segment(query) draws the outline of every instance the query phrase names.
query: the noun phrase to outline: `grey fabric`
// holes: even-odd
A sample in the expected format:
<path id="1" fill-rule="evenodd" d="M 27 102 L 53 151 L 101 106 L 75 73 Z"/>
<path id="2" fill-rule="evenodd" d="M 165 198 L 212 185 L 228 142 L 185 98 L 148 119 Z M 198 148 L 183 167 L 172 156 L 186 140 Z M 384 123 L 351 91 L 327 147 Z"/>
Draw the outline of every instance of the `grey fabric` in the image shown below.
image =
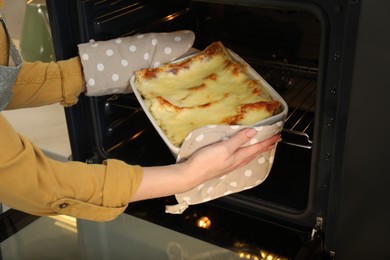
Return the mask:
<path id="1" fill-rule="evenodd" d="M 10 66 L 0 66 L 0 111 L 2 111 L 9 103 L 13 96 L 12 88 L 16 80 L 18 74 L 21 68 L 22 63 L 22 59 L 18 51 L 15 46 L 12 42 L 7 29 L 6 23 L 0 12 L 1 26 L 4 26 L 5 31 L 7 34 L 10 47 Z"/>
<path id="2" fill-rule="evenodd" d="M 82 62 L 87 91 L 86 95 L 91 96 L 97 96 L 118 93 L 125 93 L 132 92 L 130 85 L 130 79 L 136 70 L 143 68 L 154 68 L 178 58 L 188 52 L 192 47 L 195 37 L 193 31 L 183 30 L 166 33 L 149 33 L 115 39 L 104 41 L 92 41 L 78 45 L 80 58 Z"/>
<path id="3" fill-rule="evenodd" d="M 244 190 L 253 188 L 265 181 L 272 167 L 276 149 L 276 147 L 260 154 L 252 161 L 246 165 L 220 177 L 204 182 L 190 191 L 174 195 L 179 204 L 166 206 L 166 213 L 176 214 L 180 214 L 191 205 L 203 203 L 220 197 L 239 192 Z M 177 158 L 177 162 L 184 161 L 195 152 L 201 148 L 206 146 L 223 140 L 245 128 L 252 127 L 257 130 L 257 134 L 244 146 L 260 142 L 268 138 L 281 131 L 283 124 L 282 120 L 271 125 L 261 126 L 218 125 L 211 125 L 199 128 L 189 134 L 182 145 Z"/>

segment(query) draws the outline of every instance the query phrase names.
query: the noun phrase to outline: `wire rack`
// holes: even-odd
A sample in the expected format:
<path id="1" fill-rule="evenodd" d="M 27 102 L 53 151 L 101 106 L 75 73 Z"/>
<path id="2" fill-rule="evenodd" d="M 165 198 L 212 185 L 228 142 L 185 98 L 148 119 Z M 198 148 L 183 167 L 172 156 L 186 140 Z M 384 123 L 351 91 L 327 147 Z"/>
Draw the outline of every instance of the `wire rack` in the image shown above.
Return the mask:
<path id="1" fill-rule="evenodd" d="M 256 69 L 264 78 L 283 98 L 289 106 L 289 112 L 286 118 L 283 131 L 283 142 L 292 145 L 311 150 L 313 141 L 314 121 L 317 87 L 317 82 L 318 68 L 288 64 L 283 62 L 261 61 L 252 61 L 252 64 L 256 64 Z"/>

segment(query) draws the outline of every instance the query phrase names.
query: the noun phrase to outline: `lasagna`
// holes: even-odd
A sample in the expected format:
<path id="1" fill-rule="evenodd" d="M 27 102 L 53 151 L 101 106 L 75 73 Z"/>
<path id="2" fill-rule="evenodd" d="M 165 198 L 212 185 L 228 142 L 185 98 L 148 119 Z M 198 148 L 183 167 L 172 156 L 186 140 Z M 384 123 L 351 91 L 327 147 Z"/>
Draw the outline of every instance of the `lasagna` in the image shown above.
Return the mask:
<path id="1" fill-rule="evenodd" d="M 247 71 L 247 65 L 234 60 L 221 42 L 214 42 L 203 51 L 178 62 L 169 63 L 156 68 L 147 68 L 135 72 L 135 84 L 144 101 L 146 106 L 163 132 L 173 145 L 180 147 L 186 136 L 194 129 L 208 125 L 252 125 L 266 118 L 276 114 L 280 109 L 280 102 L 271 97 L 259 80 L 253 78 Z"/>

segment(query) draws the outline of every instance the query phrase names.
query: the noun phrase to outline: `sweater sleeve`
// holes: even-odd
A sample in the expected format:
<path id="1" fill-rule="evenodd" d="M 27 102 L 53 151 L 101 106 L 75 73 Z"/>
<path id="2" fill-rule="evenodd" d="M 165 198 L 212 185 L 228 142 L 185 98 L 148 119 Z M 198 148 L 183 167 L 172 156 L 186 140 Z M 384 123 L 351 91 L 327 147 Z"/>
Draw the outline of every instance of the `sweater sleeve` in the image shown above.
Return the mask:
<path id="1" fill-rule="evenodd" d="M 24 62 L 13 88 L 14 96 L 10 103 L 6 109 L 10 109 L 34 107 L 51 104 L 59 102 L 66 107 L 74 104 L 78 101 L 78 97 L 83 90 L 84 83 L 81 63 L 79 57 L 75 57 L 70 59 L 62 61 L 46 63 L 40 62 Z"/>
<path id="2" fill-rule="evenodd" d="M 79 162 L 59 162 L 46 157 L 43 152 L 26 138 L 16 133 L 0 112 L 0 135 L 2 139 L 0 149 L 0 201 L 11 207 L 31 214 L 43 216 L 48 215 L 64 214 L 80 218 L 98 221 L 110 221 L 124 211 L 131 197 L 138 188 L 142 178 L 142 172 L 141 167 L 128 165 L 118 160 L 110 159 L 101 164 L 87 164 Z"/>

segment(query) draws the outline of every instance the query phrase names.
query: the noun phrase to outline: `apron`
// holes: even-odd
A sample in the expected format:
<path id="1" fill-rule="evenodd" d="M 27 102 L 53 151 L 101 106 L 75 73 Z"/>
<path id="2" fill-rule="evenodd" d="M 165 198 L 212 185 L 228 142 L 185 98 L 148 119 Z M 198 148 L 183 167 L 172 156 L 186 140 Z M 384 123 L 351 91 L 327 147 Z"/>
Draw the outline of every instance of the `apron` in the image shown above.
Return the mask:
<path id="1" fill-rule="evenodd" d="M 12 88 L 15 82 L 22 65 L 22 58 L 14 44 L 12 42 L 4 18 L 0 11 L 0 22 L 1 22 L 0 26 L 3 26 L 5 31 L 7 35 L 8 41 L 10 48 L 10 57 L 12 66 L 0 66 L 0 113 L 8 104 L 13 96 Z"/>

